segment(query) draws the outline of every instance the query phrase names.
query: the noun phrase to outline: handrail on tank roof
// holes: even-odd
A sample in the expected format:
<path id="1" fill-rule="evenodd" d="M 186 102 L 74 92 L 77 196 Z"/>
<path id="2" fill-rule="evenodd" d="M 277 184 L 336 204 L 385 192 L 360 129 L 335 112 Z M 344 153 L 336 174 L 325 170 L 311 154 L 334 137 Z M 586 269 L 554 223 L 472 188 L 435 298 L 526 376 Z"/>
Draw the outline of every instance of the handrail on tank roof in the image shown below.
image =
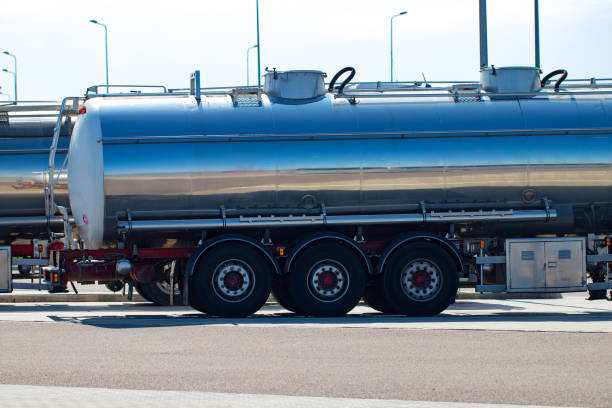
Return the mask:
<path id="1" fill-rule="evenodd" d="M 544 91 L 532 92 L 510 93 L 467 92 L 454 92 L 450 91 L 447 93 L 356 93 L 346 92 L 342 94 L 337 94 L 333 96 L 336 98 L 351 99 L 360 98 L 364 99 L 385 98 L 435 98 L 472 97 L 476 98 L 489 97 L 493 99 L 512 98 L 529 98 L 539 96 L 569 96 L 592 95 L 612 95 L 612 90 L 600 91 L 567 91 L 562 89 L 562 92 L 548 92 Z"/>
<path id="2" fill-rule="evenodd" d="M 52 100 L 20 100 L 16 102 L 12 101 L 9 103 L 0 103 L 0 112 L 24 112 L 47 111 L 58 111 L 62 101 Z"/>
<path id="3" fill-rule="evenodd" d="M 31 121 L 32 119 L 41 120 L 52 120 L 53 118 L 57 118 L 60 110 L 61 103 L 57 101 L 44 101 L 38 100 L 26 101 L 21 101 L 13 102 L 8 105 L 0 105 L 0 113 L 3 115 L 4 123 L 6 123 L 14 121 L 19 123 Z"/>
<path id="4" fill-rule="evenodd" d="M 90 92 L 96 95 L 112 95 L 109 93 L 99 93 L 98 90 L 100 88 L 124 88 L 128 89 L 133 88 L 155 88 L 163 90 L 161 93 L 168 93 L 168 89 L 163 85 L 139 85 L 129 84 L 125 85 L 119 84 L 109 85 L 94 85 L 87 88 L 85 95 L 86 98 L 90 96 Z M 113 96 L 127 94 L 125 95 L 136 94 L 142 94 L 144 93 L 138 90 L 130 90 L 129 93 L 124 93 L 112 94 Z M 148 92 L 143 94 L 148 95 Z"/>
<path id="5" fill-rule="evenodd" d="M 522 93 L 490 93 L 481 91 L 481 84 L 477 81 L 459 81 L 445 80 L 435 81 L 425 80 L 393 82 L 355 82 L 348 85 L 342 94 L 334 94 L 338 98 L 417 97 L 482 97 L 486 96 L 505 97 L 522 97 L 563 95 L 567 96 L 578 95 L 607 95 L 612 94 L 612 78 L 574 78 L 564 80 L 564 85 L 561 92 L 552 92 L 553 86 L 546 85 L 541 91 Z M 87 90 L 84 98 L 109 97 L 169 96 L 184 96 L 190 94 L 190 88 L 167 88 L 161 85 L 109 85 L 109 87 L 120 88 L 159 88 L 163 92 L 152 92 L 132 91 L 128 93 L 97 93 L 98 89 L 104 89 L 107 85 L 94 85 Z M 261 88 L 254 86 L 220 86 L 216 87 L 200 87 L 201 94 L 207 96 L 227 96 L 237 92 L 261 92 Z M 465 92 L 468 90 L 476 90 L 471 92 Z"/>

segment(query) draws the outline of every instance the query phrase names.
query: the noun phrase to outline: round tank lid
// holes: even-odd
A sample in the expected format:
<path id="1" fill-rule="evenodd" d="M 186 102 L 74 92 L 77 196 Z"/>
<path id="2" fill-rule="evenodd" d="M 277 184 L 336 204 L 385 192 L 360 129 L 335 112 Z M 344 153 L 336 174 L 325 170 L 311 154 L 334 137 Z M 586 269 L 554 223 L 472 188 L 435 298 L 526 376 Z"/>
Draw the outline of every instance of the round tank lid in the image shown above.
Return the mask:
<path id="1" fill-rule="evenodd" d="M 492 93 L 509 94 L 532 93 L 540 90 L 540 69 L 536 67 L 522 66 L 515 66 L 497 67 L 492 66 L 488 67 L 482 67 L 480 70 L 481 85 L 486 92 Z"/>
<path id="2" fill-rule="evenodd" d="M 276 69 L 267 72 L 264 76 L 264 91 L 267 95 L 287 99 L 298 100 L 315 98 L 324 95 L 326 92 L 324 81 L 327 73 L 316 70 L 300 70 L 278 71 Z"/>

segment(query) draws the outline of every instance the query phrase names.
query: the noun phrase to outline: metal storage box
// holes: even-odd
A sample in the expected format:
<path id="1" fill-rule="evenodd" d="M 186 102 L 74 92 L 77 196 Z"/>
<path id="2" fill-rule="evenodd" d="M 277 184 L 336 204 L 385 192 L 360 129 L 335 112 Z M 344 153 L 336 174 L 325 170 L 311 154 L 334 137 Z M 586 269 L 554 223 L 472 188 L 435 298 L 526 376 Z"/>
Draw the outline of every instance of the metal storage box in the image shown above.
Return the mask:
<path id="1" fill-rule="evenodd" d="M 507 288 L 508 292 L 523 292 L 527 291 L 552 292 L 579 290 L 586 290 L 586 277 L 585 238 L 572 238 L 546 238 L 512 239 L 506 240 L 506 258 Z"/>
<path id="2" fill-rule="evenodd" d="M 0 293 L 12 292 L 12 285 L 11 250 L 11 246 L 0 246 Z"/>

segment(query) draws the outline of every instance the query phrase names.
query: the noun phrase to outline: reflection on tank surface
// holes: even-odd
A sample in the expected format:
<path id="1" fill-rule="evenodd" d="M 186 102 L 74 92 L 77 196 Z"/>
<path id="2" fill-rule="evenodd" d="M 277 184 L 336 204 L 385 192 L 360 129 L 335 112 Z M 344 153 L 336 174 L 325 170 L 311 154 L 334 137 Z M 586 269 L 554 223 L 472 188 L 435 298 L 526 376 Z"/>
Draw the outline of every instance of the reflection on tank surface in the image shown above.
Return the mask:
<path id="1" fill-rule="evenodd" d="M 324 205 L 328 208 L 356 207 L 361 213 L 391 205 L 417 212 L 421 202 L 432 208 L 461 204 L 476 209 L 544 206 L 543 201 L 567 208 L 584 208 L 597 203 L 609 203 L 612 184 L 610 136 L 607 132 L 612 104 L 605 96 L 568 97 L 561 94 L 529 98 L 481 99 L 459 104 L 453 97 L 390 98 L 364 99 L 355 104 L 328 94 L 301 104 L 287 103 L 263 94 L 260 106 L 242 107 L 235 105 L 231 96 L 209 95 L 198 102 L 191 96 L 155 97 L 128 100 L 119 98 L 87 101 L 88 116 L 81 118 L 93 122 L 83 128 L 98 129 L 99 135 L 75 132 L 74 136 L 95 138 L 102 147 L 101 152 L 84 151 L 80 154 L 103 162 L 103 184 L 104 214 L 108 228 L 119 214 L 145 212 L 161 214 L 172 211 L 192 211 L 217 216 L 220 208 L 239 214 L 241 210 L 303 208 L 306 195 L 310 207 Z M 572 225 L 570 214 L 564 225 Z M 605 205 L 598 207 L 607 214 Z"/>
<path id="2" fill-rule="evenodd" d="M 0 217 L 16 217 L 45 216 L 45 189 L 48 185 L 49 150 L 53 134 L 54 122 L 29 120 L 22 119 L 0 126 Z M 65 167 L 66 154 L 69 142 L 68 137 L 68 128 L 66 124 L 62 129 L 58 144 L 58 162 L 64 166 L 60 174 L 55 176 L 56 184 L 56 202 L 60 205 L 68 206 L 67 171 Z M 18 233 L 0 230 L 0 240 L 6 240 L 9 236 L 18 237 Z M 28 232 L 32 230 L 24 229 L 24 233 Z M 47 231 L 46 227 L 41 230 Z"/>

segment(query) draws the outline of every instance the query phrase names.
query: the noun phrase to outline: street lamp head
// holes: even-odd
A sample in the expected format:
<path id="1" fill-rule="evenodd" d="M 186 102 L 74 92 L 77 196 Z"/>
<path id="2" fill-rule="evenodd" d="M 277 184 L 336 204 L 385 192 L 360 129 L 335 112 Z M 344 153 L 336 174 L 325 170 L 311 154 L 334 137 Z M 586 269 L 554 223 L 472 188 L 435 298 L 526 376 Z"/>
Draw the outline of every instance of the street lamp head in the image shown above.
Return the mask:
<path id="1" fill-rule="evenodd" d="M 407 14 L 407 11 L 403 11 L 399 13 L 399 15 L 403 15 Z"/>
<path id="2" fill-rule="evenodd" d="M 93 19 L 89 20 L 91 23 L 98 24 L 98 21 Z"/>
<path id="3" fill-rule="evenodd" d="M 3 72 L 9 72 L 8 69 L 2 69 Z"/>
<path id="4" fill-rule="evenodd" d="M 11 54 L 7 51 L 3 51 L 3 54 L 8 55 L 9 55 Z"/>

